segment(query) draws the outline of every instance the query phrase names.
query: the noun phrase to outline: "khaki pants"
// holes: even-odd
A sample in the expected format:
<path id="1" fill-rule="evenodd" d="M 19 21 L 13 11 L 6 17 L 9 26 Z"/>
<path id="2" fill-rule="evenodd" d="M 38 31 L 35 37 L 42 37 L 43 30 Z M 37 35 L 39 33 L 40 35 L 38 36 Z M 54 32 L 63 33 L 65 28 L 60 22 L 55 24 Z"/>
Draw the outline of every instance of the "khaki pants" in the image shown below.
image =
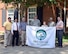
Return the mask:
<path id="1" fill-rule="evenodd" d="M 12 40 L 12 36 L 10 31 L 6 31 L 4 35 L 4 46 L 11 45 Z"/>
<path id="2" fill-rule="evenodd" d="M 24 45 L 26 41 L 26 31 L 22 31 L 21 36 L 22 45 Z"/>

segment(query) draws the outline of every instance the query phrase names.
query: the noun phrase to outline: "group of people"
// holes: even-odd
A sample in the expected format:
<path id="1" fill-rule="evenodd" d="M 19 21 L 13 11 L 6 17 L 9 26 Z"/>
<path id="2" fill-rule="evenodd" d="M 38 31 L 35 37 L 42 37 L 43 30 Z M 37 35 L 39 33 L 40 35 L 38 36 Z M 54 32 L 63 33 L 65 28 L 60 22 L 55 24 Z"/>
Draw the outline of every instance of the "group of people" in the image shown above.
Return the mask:
<path id="1" fill-rule="evenodd" d="M 19 38 L 20 40 L 19 35 L 21 38 L 21 45 L 24 46 L 25 44 L 25 39 L 26 31 L 26 27 L 27 23 L 26 22 L 25 17 L 23 17 L 21 23 L 20 21 L 19 23 L 17 18 L 15 18 L 13 23 L 11 22 L 11 18 L 9 16 L 8 21 L 5 22 L 3 26 L 4 26 L 5 31 L 4 38 L 4 46 L 6 47 L 12 45 L 13 46 L 17 45 L 15 46 L 19 46 Z"/>
<path id="2" fill-rule="evenodd" d="M 43 23 L 42 27 L 56 27 L 56 34 L 58 41 L 58 47 L 63 47 L 62 42 L 63 34 L 64 24 L 61 17 L 57 17 L 57 23 L 54 22 L 52 17 L 49 18 L 48 26 L 44 20 Z M 40 21 L 41 20 L 37 19 L 37 15 L 32 23 L 33 26 L 40 26 Z"/>
<path id="3" fill-rule="evenodd" d="M 19 46 L 19 40 L 20 38 L 18 37 L 21 37 L 21 45 L 23 46 L 27 44 L 25 44 L 26 42 L 26 25 L 28 25 L 26 21 L 26 19 L 27 18 L 23 17 L 21 23 L 20 21 L 19 23 L 17 18 L 15 18 L 13 23 L 11 23 L 11 18 L 9 17 L 7 22 L 4 23 L 5 34 L 4 37 L 4 46 L 6 47 L 12 45 L 13 46 L 17 45 L 15 46 Z M 43 21 L 43 25 L 39 24 L 41 23 L 39 19 L 38 20 L 37 16 L 35 16 L 33 21 L 32 21 L 30 25 L 33 26 L 40 26 L 41 25 L 43 27 L 51 27 L 55 26 L 56 28 L 56 33 L 57 31 L 56 35 L 57 33 L 58 42 L 58 46 L 61 47 L 62 47 L 62 41 L 63 31 L 64 25 L 62 19 L 59 17 L 57 17 L 57 23 L 54 22 L 52 17 L 50 17 L 48 25 L 47 25 L 45 21 Z"/>

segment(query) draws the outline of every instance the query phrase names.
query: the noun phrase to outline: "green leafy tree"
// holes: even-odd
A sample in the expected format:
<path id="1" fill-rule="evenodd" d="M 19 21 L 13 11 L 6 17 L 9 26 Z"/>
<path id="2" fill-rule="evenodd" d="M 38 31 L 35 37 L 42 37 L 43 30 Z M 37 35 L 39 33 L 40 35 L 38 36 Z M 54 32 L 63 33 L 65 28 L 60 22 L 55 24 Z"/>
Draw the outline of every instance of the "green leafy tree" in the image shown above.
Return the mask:
<path id="1" fill-rule="evenodd" d="M 45 6 L 43 5 L 47 4 L 52 7 L 52 9 L 54 17 L 56 17 L 55 14 L 55 10 L 54 6 L 57 6 L 58 3 L 62 3 L 63 2 L 64 4 L 64 0 L 1 0 L 5 3 L 7 3 L 7 4 L 12 2 L 18 6 L 20 4 L 22 4 L 26 7 L 28 7 L 32 5 L 37 4 L 37 6 Z M 68 0 L 66 0 L 66 1 L 67 1 Z M 23 8 L 24 8 L 24 7 L 23 6 Z"/>
<path id="2" fill-rule="evenodd" d="M 57 3 L 56 0 L 1 0 L 6 3 L 10 3 L 13 2 L 18 4 L 19 3 L 25 3 L 26 6 L 29 6 L 33 4 L 36 4 L 40 6 L 43 6 L 45 2 L 46 3 L 51 4 L 51 3 L 56 4 Z"/>

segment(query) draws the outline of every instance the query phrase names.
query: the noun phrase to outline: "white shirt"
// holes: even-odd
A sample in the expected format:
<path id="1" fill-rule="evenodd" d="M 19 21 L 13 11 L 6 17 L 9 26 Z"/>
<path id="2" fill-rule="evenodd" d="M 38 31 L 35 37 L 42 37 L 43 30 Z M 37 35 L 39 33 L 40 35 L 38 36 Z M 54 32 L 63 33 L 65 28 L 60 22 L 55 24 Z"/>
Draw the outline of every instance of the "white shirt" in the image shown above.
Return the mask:
<path id="1" fill-rule="evenodd" d="M 19 30 L 19 23 L 18 22 L 14 22 L 12 25 L 11 31 L 12 35 L 14 30 L 16 30 L 14 31 Z M 17 27 L 18 25 L 18 29 Z"/>
<path id="2" fill-rule="evenodd" d="M 64 25 L 63 22 L 64 21 L 58 21 L 56 25 L 57 26 L 63 26 L 61 28 L 57 27 L 57 30 L 62 30 Z"/>
<path id="3" fill-rule="evenodd" d="M 49 24 L 49 27 L 51 27 L 55 26 L 55 22 L 51 21 L 53 22 L 49 22 L 48 26 Z"/>
<path id="4" fill-rule="evenodd" d="M 47 25 L 43 25 L 40 27 L 49 27 Z"/>

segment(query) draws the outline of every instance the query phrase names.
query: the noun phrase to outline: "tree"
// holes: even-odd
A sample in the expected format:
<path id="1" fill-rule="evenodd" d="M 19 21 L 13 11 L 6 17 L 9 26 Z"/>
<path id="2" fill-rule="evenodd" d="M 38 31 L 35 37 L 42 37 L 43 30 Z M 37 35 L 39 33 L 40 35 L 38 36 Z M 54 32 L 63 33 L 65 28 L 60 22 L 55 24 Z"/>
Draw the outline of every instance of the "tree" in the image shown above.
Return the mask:
<path id="1" fill-rule="evenodd" d="M 6 3 L 7 3 L 7 4 L 12 2 L 17 5 L 18 9 L 19 7 L 18 8 L 19 4 L 23 4 L 25 6 L 22 8 L 27 7 L 28 7 L 32 5 L 37 4 L 37 6 L 42 6 L 46 4 L 47 4 L 52 7 L 52 9 L 54 17 L 56 17 L 55 12 L 55 5 L 56 7 L 59 2 L 59 4 L 62 3 L 64 4 L 64 0 L 1 0 Z M 63 9 L 64 8 L 60 5 L 57 6 Z M 66 1 L 67 1 L 68 0 L 66 0 Z M 68 4 L 67 3 L 67 5 L 68 5 Z"/>

